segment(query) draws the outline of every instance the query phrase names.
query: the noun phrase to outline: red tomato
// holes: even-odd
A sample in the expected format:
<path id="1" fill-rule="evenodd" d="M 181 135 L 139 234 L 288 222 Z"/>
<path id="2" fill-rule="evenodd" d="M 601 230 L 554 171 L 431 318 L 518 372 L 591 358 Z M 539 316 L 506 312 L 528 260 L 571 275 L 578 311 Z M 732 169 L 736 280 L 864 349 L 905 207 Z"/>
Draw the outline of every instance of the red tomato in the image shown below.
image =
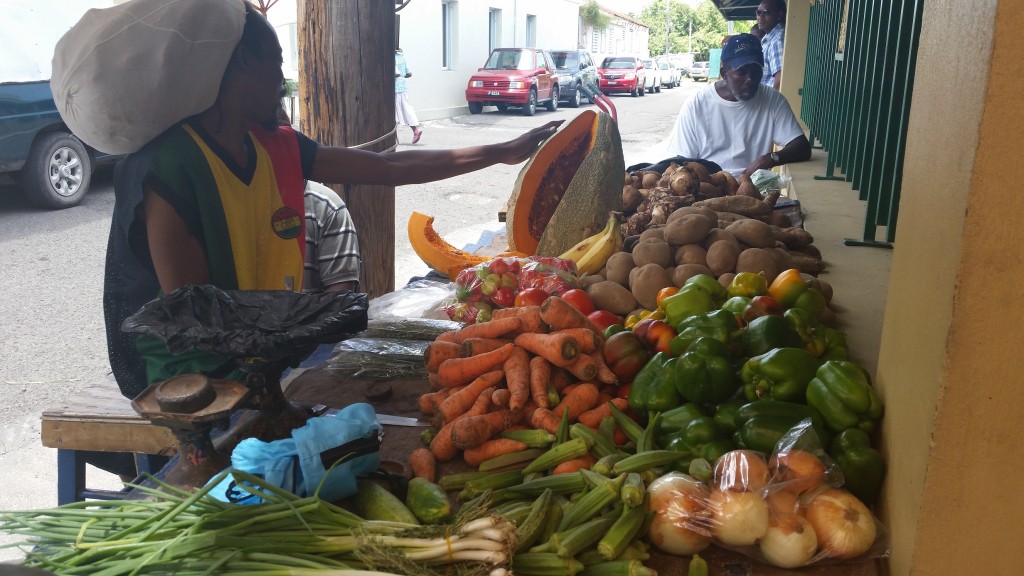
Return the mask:
<path id="1" fill-rule="evenodd" d="M 519 291 L 515 297 L 514 302 L 514 307 L 533 306 L 538 306 L 544 302 L 549 296 L 547 292 L 539 288 L 529 288 L 524 290 Z"/>
<path id="2" fill-rule="evenodd" d="M 609 326 L 622 323 L 623 319 L 619 316 L 609 311 L 603 310 L 596 310 L 588 315 L 588 318 L 602 331 L 606 329 Z"/>
<path id="3" fill-rule="evenodd" d="M 561 298 L 585 315 L 588 315 L 594 312 L 596 308 L 590 296 L 583 289 L 571 289 L 562 294 Z"/>

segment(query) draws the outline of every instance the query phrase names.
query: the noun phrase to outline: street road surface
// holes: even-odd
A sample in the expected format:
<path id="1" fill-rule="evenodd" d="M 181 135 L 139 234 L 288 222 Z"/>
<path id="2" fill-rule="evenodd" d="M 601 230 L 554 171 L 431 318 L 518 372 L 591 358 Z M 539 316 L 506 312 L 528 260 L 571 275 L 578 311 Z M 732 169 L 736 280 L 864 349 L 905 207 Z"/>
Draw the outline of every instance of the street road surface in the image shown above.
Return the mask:
<path id="1" fill-rule="evenodd" d="M 116 387 L 107 362 L 101 304 L 104 255 L 113 201 L 109 169 L 99 171 L 98 181 L 80 206 L 61 211 L 43 211 L 31 207 L 21 199 L 16 188 L 0 185 L 0 330 L 0 510 L 50 507 L 56 505 L 56 451 L 40 446 L 40 412 L 92 385 Z M 448 242 L 460 247 L 477 241 L 482 231 L 499 227 L 496 214 L 504 208 L 521 166 L 500 166 L 441 182 L 399 188 L 396 192 L 396 284 L 401 287 L 410 277 L 424 275 L 429 271 L 412 251 L 406 233 L 407 218 L 412 210 L 435 216 L 435 228 Z M 503 114 L 490 107 L 482 113 L 423 123 L 424 135 L 418 145 L 408 145 L 412 135 L 407 127 L 399 128 L 402 149 L 447 148 L 500 142 L 554 119 L 568 119 L 593 106 L 585 105 L 579 109 L 561 108 L 553 113 L 540 108 L 534 117 L 523 117 L 513 110 Z M 616 106 L 627 166 L 639 162 L 656 162 L 668 155 L 657 147 L 667 136 L 686 95 L 707 85 L 684 79 L 681 87 L 640 98 L 618 95 L 610 97 Z M 87 484 L 96 488 L 120 488 L 117 477 L 89 467 Z M 16 550 L 0 549 L 0 561 L 20 558 Z M 0 535 L 0 545 L 13 539 Z"/>

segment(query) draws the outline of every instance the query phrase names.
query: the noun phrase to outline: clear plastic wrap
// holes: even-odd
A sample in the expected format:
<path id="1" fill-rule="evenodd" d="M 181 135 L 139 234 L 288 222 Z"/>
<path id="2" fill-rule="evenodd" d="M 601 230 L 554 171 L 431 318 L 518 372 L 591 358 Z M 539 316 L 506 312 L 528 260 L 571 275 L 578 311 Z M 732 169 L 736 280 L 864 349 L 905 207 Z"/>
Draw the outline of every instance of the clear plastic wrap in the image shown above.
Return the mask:
<path id="1" fill-rule="evenodd" d="M 714 544 L 774 566 L 792 568 L 820 563 L 889 556 L 889 533 L 864 503 L 842 488 L 843 475 L 822 448 L 809 419 L 798 424 L 781 439 L 770 458 L 752 450 L 736 450 L 726 453 L 713 464 L 711 477 L 706 482 L 680 472 L 671 472 L 652 482 L 648 488 L 650 507 L 654 514 L 649 530 L 650 539 L 656 547 L 671 554 L 692 555 Z"/>
<path id="2" fill-rule="evenodd" d="M 422 279 L 411 283 L 400 289 L 370 300 L 368 314 L 369 320 L 426 318 L 443 320 L 448 318 L 443 311 L 444 304 L 454 296 L 454 290 L 450 282 Z"/>
<path id="3" fill-rule="evenodd" d="M 355 377 L 383 379 L 426 376 L 426 369 L 424 365 L 423 354 L 430 341 L 389 338 L 352 338 L 339 343 L 335 348 L 333 356 L 328 360 L 329 368 L 342 371 Z"/>
<path id="4" fill-rule="evenodd" d="M 538 287 L 550 295 L 559 295 L 579 285 L 574 262 L 553 257 L 532 256 L 527 258 L 499 257 L 462 271 L 455 279 L 455 299 L 447 304 L 444 309 L 450 319 L 464 323 L 489 321 L 494 309 L 512 307 L 519 291 Z"/>
<path id="5" fill-rule="evenodd" d="M 432 341 L 443 332 L 456 330 L 462 327 L 461 323 L 445 319 L 419 318 L 383 318 L 369 321 L 365 330 L 359 333 L 358 337 L 369 338 L 378 338 L 399 339 Z"/>

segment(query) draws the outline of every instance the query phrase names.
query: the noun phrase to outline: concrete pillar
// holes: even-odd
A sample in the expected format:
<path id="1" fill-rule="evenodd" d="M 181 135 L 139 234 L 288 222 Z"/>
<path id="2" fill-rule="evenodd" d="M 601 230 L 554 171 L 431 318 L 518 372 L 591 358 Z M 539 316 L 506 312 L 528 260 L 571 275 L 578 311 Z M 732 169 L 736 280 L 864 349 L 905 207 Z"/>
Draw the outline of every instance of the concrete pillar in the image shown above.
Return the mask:
<path id="1" fill-rule="evenodd" d="M 911 111 L 897 231 L 876 382 L 886 402 L 883 436 L 889 467 L 883 515 L 892 533 L 891 574 L 1013 574 L 1024 564 L 1024 492 L 1018 488 L 1024 474 L 1022 439 L 1024 398 L 1020 343 L 1024 340 L 1024 261 L 1021 252 L 1024 206 L 1021 196 L 1021 149 L 1024 142 L 1024 107 L 1019 96 L 1024 90 L 1024 4 L 1016 0 L 985 0 L 971 3 L 969 9 L 956 0 L 929 0 L 925 7 Z"/>
<path id="2" fill-rule="evenodd" d="M 804 84 L 804 80 L 810 9 L 810 3 L 798 1 L 787 2 L 786 29 L 783 53 L 783 72 L 779 90 L 787 99 L 799 120 L 799 114 L 802 104 L 802 97 L 800 91 Z M 806 132 L 806 126 L 801 119 L 801 124 Z"/>

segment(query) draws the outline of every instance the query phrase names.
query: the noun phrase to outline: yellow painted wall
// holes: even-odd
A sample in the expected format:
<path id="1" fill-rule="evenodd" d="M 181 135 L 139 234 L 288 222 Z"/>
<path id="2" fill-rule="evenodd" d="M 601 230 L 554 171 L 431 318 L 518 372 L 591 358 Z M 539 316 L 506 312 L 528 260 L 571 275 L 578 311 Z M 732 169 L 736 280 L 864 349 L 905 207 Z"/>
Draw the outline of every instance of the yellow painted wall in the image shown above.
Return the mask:
<path id="1" fill-rule="evenodd" d="M 805 131 L 807 127 L 800 117 L 800 111 L 802 104 L 802 98 L 800 91 L 804 83 L 807 42 L 808 38 L 806 31 L 809 25 L 810 11 L 810 4 L 806 2 L 787 2 L 786 31 L 783 59 L 783 73 L 780 85 L 780 91 L 787 99 Z M 790 29 L 796 32 L 790 34 Z"/>
<path id="2" fill-rule="evenodd" d="M 1024 492 L 1018 487 L 1024 478 L 1021 437 L 1024 426 L 1024 371 L 1020 370 L 1024 332 L 1024 183 L 1024 33 L 1024 3 L 1014 0 L 985 0 L 966 4 L 952 0 L 928 0 L 925 9 L 907 143 L 899 217 L 876 380 L 887 406 L 883 435 L 889 464 L 883 516 L 892 533 L 892 574 L 1018 574 L 1024 565 Z"/>

